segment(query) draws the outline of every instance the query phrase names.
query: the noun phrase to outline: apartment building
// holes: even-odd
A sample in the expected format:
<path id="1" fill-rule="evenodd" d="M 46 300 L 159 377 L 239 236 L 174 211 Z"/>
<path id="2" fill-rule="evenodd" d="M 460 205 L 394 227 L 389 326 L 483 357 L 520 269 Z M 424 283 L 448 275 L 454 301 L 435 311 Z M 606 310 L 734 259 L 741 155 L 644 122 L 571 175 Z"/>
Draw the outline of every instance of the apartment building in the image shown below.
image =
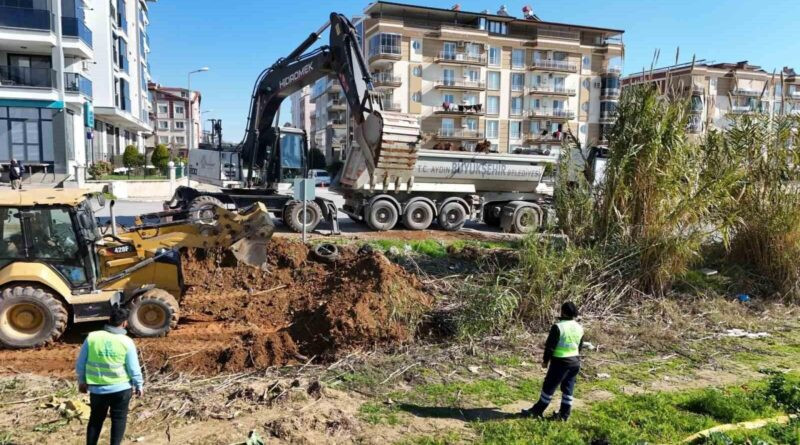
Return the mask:
<path id="1" fill-rule="evenodd" d="M 693 62 L 664 67 L 627 76 L 622 81 L 623 86 L 650 83 L 656 84 L 661 91 L 672 96 L 689 98 L 691 102 L 691 114 L 688 128 L 691 134 L 703 135 L 710 129 L 725 129 L 730 123 L 729 117 L 733 114 L 764 112 L 771 114 L 792 113 L 800 114 L 800 78 L 792 68 L 784 67 L 782 71 L 774 74 L 746 61 L 734 63 L 718 63 L 702 60 Z"/>
<path id="2" fill-rule="evenodd" d="M 471 150 L 482 140 L 489 140 L 494 152 L 513 153 L 558 150 L 564 134 L 569 130 L 586 146 L 601 143 L 608 125 L 612 124 L 620 90 L 620 76 L 623 51 L 622 30 L 550 22 L 544 21 L 526 9 L 521 18 L 513 17 L 502 7 L 497 13 L 461 11 L 458 7 L 443 9 L 379 1 L 367 7 L 363 22 L 367 61 L 373 75 L 374 85 L 381 92 L 385 109 L 420 115 L 426 148 L 453 146 Z"/>
<path id="3" fill-rule="evenodd" d="M 319 80 L 312 86 L 309 101 L 314 107 L 313 124 L 309 132 L 309 144 L 323 152 L 328 164 L 343 160 L 346 153 L 346 146 L 348 138 L 348 105 L 342 93 L 341 84 L 333 77 L 326 77 Z"/>
<path id="4" fill-rule="evenodd" d="M 151 100 L 153 104 L 153 111 L 151 115 L 153 126 L 153 134 L 146 139 L 146 146 L 150 151 L 158 144 L 166 145 L 175 156 L 188 156 L 189 142 L 191 137 L 192 147 L 198 147 L 203 134 L 201 103 L 202 97 L 200 92 L 176 87 L 167 87 L 154 83 L 149 83 L 149 88 Z M 193 129 L 190 133 L 190 125 L 193 125 Z"/>
<path id="5" fill-rule="evenodd" d="M 292 119 L 291 121 L 293 126 L 310 132 L 315 123 L 315 104 L 311 102 L 311 86 L 306 86 L 290 95 Z"/>
<path id="6" fill-rule="evenodd" d="M 20 159 L 35 171 L 45 171 L 56 174 L 49 178 L 57 183 L 76 171 L 74 167 L 107 158 L 107 153 L 121 153 L 120 148 L 129 143 L 141 143 L 139 133 L 150 130 L 144 110 L 149 106 L 140 86 L 148 74 L 146 50 L 147 3 L 143 0 L 114 0 L 110 2 L 93 2 L 91 10 L 83 0 L 0 0 L 0 165 L 12 158 Z"/>

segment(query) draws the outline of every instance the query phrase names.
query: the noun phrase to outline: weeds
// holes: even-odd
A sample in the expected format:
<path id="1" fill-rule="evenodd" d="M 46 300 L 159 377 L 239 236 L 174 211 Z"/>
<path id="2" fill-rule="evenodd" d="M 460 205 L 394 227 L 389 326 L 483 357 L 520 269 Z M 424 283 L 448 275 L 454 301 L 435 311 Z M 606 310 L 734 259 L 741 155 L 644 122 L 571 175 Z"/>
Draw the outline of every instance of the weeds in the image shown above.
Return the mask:
<path id="1" fill-rule="evenodd" d="M 13 438 L 12 433 L 5 431 L 0 431 L 0 445 L 12 445 L 15 443 Z"/>

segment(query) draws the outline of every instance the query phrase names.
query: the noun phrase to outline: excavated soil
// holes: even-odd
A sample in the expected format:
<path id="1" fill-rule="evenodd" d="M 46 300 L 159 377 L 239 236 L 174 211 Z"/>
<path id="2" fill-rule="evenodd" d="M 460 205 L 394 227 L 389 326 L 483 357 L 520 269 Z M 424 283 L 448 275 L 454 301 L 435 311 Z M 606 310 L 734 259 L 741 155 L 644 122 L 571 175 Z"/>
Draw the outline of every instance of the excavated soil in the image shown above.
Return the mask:
<path id="1" fill-rule="evenodd" d="M 333 360 L 342 352 L 358 348 L 401 344 L 411 340 L 416 320 L 430 307 L 432 301 L 421 289 L 415 278 L 377 252 L 357 252 L 355 248 L 345 247 L 335 261 L 328 263 L 312 258 L 304 245 L 284 238 L 273 238 L 268 247 L 268 265 L 262 270 L 237 263 L 226 251 L 191 251 L 185 253 L 183 262 L 184 276 L 188 290 L 181 304 L 181 324 L 165 338 L 136 339 L 147 372 L 181 372 L 202 375 L 257 369 L 299 362 Z M 18 351 L 0 350 L 0 372 L 31 372 L 50 375 L 67 375 L 71 372 L 84 331 L 67 337 L 67 341 L 43 349 Z"/>

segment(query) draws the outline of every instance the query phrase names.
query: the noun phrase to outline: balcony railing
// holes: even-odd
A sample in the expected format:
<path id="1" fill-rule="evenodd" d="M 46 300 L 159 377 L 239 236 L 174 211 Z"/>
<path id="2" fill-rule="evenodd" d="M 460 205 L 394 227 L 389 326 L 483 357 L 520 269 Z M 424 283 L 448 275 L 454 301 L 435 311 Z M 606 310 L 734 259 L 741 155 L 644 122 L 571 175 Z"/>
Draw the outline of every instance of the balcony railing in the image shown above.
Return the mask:
<path id="1" fill-rule="evenodd" d="M 476 130 L 463 129 L 447 128 L 443 128 L 438 130 L 436 137 L 439 139 L 484 139 L 484 133 L 480 131 Z"/>
<path id="2" fill-rule="evenodd" d="M 552 38 L 556 39 L 579 40 L 580 38 L 580 31 L 567 31 L 552 29 L 537 29 L 537 37 Z"/>
<path id="3" fill-rule="evenodd" d="M 328 120 L 328 126 L 344 126 L 346 125 L 346 121 L 344 120 L 338 119 Z"/>
<path id="4" fill-rule="evenodd" d="M 402 83 L 401 76 L 395 76 L 390 73 L 373 73 L 372 76 L 374 86 L 379 87 L 399 87 Z"/>
<path id="5" fill-rule="evenodd" d="M 434 88 L 451 89 L 461 89 L 474 90 L 485 89 L 485 82 L 481 81 L 462 80 L 446 79 L 443 79 L 434 81 Z"/>
<path id="6" fill-rule="evenodd" d="M 742 89 L 736 88 L 731 91 L 731 94 L 735 96 L 759 97 L 761 96 L 761 91 L 751 90 Z"/>
<path id="7" fill-rule="evenodd" d="M 610 66 L 606 68 L 606 74 L 610 74 L 619 76 L 620 74 L 621 76 L 622 68 L 619 66 Z"/>
<path id="8" fill-rule="evenodd" d="M 467 115 L 484 115 L 485 111 L 482 104 L 470 105 L 462 105 L 451 104 L 447 105 L 444 105 L 440 107 L 436 107 L 433 111 L 437 114 Z"/>
<path id="9" fill-rule="evenodd" d="M 543 117 L 552 118 L 571 119 L 575 117 L 575 113 L 573 111 L 565 109 L 543 108 L 533 108 L 528 111 L 528 115 L 531 117 Z"/>
<path id="10" fill-rule="evenodd" d="M 550 133 L 545 134 L 537 133 L 524 133 L 522 138 L 526 143 L 533 144 L 543 144 L 548 143 L 550 144 L 561 143 L 564 137 L 557 137 Z"/>
<path id="11" fill-rule="evenodd" d="M 473 54 L 444 51 L 438 53 L 438 55 L 434 61 L 438 62 L 461 63 L 465 64 L 486 65 L 486 56 L 482 54 L 475 55 Z"/>
<path id="12" fill-rule="evenodd" d="M 601 90 L 601 99 L 615 99 L 619 98 L 621 93 L 621 89 L 619 88 L 605 88 Z"/>
<path id="13" fill-rule="evenodd" d="M 62 32 L 63 36 L 72 37 L 76 37 L 85 42 L 90 47 L 92 47 L 92 33 L 91 31 L 82 20 L 74 17 L 62 17 Z"/>
<path id="14" fill-rule="evenodd" d="M 65 73 L 65 92 L 84 94 L 83 95 L 91 99 L 93 94 L 92 83 L 89 79 L 78 73 Z"/>
<path id="15" fill-rule="evenodd" d="M 572 96 L 576 95 L 576 90 L 567 88 L 561 87 L 542 85 L 536 85 L 529 87 L 529 93 L 532 94 L 555 95 L 563 95 Z"/>
<path id="16" fill-rule="evenodd" d="M 52 29 L 52 15 L 50 11 L 45 9 L 38 9 L 24 8 L 9 6 L 0 6 L 0 27 L 4 27 L 28 29 L 41 30 L 48 31 Z"/>
<path id="17" fill-rule="evenodd" d="M 730 112 L 738 114 L 743 113 L 749 113 L 757 111 L 754 107 L 746 105 L 745 106 L 741 106 L 733 105 L 735 106 L 731 106 Z"/>
<path id="18" fill-rule="evenodd" d="M 384 102 L 383 105 L 383 109 L 386 111 L 393 111 L 398 112 L 402 109 L 400 103 L 394 102 Z"/>
<path id="19" fill-rule="evenodd" d="M 346 109 L 346 102 L 342 100 L 329 100 L 328 103 L 328 108 Z"/>
<path id="20" fill-rule="evenodd" d="M 616 112 L 615 112 L 603 111 L 605 112 L 601 112 L 599 120 L 601 124 L 610 124 L 616 122 Z"/>
<path id="21" fill-rule="evenodd" d="M 25 87 L 48 88 L 53 88 L 56 84 L 55 77 L 56 71 L 49 68 L 34 68 L 14 66 L 0 65 L 0 87 Z"/>
<path id="22" fill-rule="evenodd" d="M 382 45 L 379 47 L 371 50 L 369 54 L 369 61 L 372 62 L 372 61 L 382 59 L 399 60 L 402 56 L 401 50 L 399 46 L 386 45 Z"/>
<path id="23" fill-rule="evenodd" d="M 565 61 L 541 59 L 539 60 L 533 60 L 529 68 L 533 70 L 545 70 L 556 71 L 573 72 L 577 71 L 577 64 L 572 63 Z"/>

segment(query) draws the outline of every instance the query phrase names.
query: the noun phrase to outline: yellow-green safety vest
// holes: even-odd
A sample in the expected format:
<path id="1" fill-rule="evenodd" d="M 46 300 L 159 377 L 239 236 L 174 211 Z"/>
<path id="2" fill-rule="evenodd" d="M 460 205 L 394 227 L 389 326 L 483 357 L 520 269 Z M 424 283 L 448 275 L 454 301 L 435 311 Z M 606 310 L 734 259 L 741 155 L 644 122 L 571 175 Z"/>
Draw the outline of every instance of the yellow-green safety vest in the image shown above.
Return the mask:
<path id="1" fill-rule="evenodd" d="M 125 366 L 127 352 L 132 343 L 126 335 L 114 334 L 107 331 L 96 331 L 89 334 L 87 339 L 88 347 L 88 356 L 85 370 L 86 382 L 91 385 L 112 385 L 131 381 Z"/>
<path id="2" fill-rule="evenodd" d="M 574 357 L 579 355 L 579 345 L 584 333 L 582 326 L 577 322 L 573 320 L 564 320 L 557 323 L 560 334 L 559 341 L 553 353 L 553 357 L 560 358 Z"/>

